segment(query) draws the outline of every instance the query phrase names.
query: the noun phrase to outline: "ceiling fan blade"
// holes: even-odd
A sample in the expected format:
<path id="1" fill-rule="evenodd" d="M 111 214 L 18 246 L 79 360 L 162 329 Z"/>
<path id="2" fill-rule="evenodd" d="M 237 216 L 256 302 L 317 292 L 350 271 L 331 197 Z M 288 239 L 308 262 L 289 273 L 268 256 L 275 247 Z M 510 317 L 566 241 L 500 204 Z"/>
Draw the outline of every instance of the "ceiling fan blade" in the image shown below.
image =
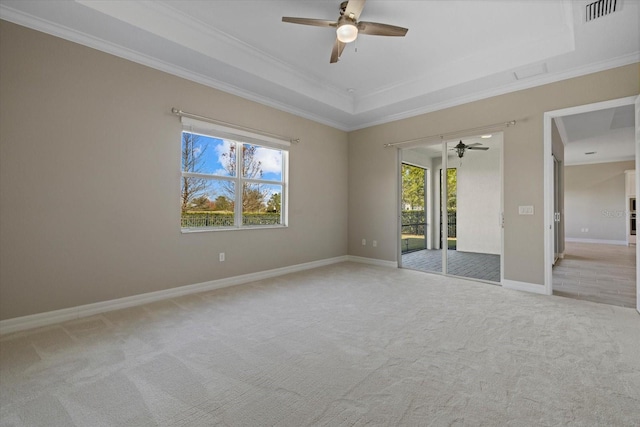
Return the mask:
<path id="1" fill-rule="evenodd" d="M 334 63 L 338 62 L 338 60 L 344 49 L 346 45 L 347 44 L 340 42 L 337 38 L 334 44 L 331 55 L 330 63 Z"/>
<path id="2" fill-rule="evenodd" d="M 479 146 L 482 144 L 480 143 L 474 143 L 466 145 L 468 147 Z"/>
<path id="3" fill-rule="evenodd" d="M 344 15 L 345 16 L 349 17 L 353 14 L 353 19 L 357 21 L 364 7 L 366 0 L 349 0 L 346 7 Z"/>
<path id="4" fill-rule="evenodd" d="M 282 17 L 282 21 L 290 23 L 306 25 L 324 27 L 336 27 L 338 22 L 328 20 L 314 19 L 305 18 L 289 17 Z"/>
<path id="5" fill-rule="evenodd" d="M 358 29 L 359 33 L 364 34 L 370 35 L 391 36 L 396 36 L 400 37 L 405 36 L 408 30 L 407 28 L 400 27 L 391 25 L 372 22 L 366 22 L 362 21 L 357 24 Z"/>
<path id="6" fill-rule="evenodd" d="M 466 149 L 473 150 L 481 150 L 485 151 L 489 149 L 489 147 L 471 146 L 467 146 Z"/>

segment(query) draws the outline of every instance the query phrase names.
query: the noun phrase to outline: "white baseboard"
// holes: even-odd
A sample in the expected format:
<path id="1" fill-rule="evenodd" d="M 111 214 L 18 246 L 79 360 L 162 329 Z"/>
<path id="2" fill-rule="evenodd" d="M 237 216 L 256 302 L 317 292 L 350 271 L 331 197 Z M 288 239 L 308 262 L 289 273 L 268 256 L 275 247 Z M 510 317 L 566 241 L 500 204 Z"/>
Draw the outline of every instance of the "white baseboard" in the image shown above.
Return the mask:
<path id="1" fill-rule="evenodd" d="M 565 238 L 565 242 L 578 243 L 604 244 L 614 245 L 618 245 L 627 246 L 627 242 L 624 240 L 612 240 L 596 239 L 574 238 Z"/>
<path id="2" fill-rule="evenodd" d="M 398 268 L 398 263 L 395 261 L 388 261 L 370 258 L 355 256 L 348 256 L 348 261 L 356 262 L 361 263 L 379 266 L 386 267 L 394 268 Z"/>
<path id="3" fill-rule="evenodd" d="M 106 301 L 30 315 L 0 321 L 0 335 L 53 324 L 76 319 L 102 313 L 145 304 L 161 300 L 242 284 L 324 266 L 352 260 L 347 256 L 337 257 L 290 266 L 254 273 L 226 278 L 137 295 Z"/>
<path id="4" fill-rule="evenodd" d="M 542 285 L 525 282 L 516 281 L 503 279 L 502 281 L 502 285 L 504 288 L 521 291 L 539 294 L 548 295 L 544 285 Z"/>

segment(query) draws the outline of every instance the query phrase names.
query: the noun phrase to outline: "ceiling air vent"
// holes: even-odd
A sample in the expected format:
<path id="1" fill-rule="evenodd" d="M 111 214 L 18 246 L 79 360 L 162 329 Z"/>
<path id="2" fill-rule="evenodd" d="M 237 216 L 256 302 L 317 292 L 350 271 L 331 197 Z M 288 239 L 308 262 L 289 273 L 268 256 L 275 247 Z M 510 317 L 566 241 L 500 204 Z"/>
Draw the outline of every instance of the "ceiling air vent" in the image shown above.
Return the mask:
<path id="1" fill-rule="evenodd" d="M 614 12 L 618 10 L 618 7 L 622 0 L 599 0 L 586 5 L 586 22 L 605 16 Z"/>

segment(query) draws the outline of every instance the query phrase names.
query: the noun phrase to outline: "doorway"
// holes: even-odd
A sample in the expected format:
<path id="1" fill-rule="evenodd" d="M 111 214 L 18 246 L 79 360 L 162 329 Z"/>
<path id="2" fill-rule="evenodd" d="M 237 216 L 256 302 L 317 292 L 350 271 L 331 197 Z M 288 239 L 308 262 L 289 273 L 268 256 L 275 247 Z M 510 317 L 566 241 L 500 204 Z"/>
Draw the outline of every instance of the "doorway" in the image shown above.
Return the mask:
<path id="1" fill-rule="evenodd" d="M 632 214 L 629 205 L 629 175 L 624 172 L 633 172 L 632 188 L 637 188 L 637 176 L 638 140 L 638 117 L 637 96 L 625 98 L 544 113 L 545 184 L 544 188 L 545 216 L 545 293 L 583 299 L 616 305 L 640 307 L 640 291 L 637 284 L 638 274 L 637 252 L 634 246 L 629 246 L 629 223 Z M 607 132 L 616 131 L 616 135 L 599 134 L 592 128 L 602 121 Z M 601 151 L 595 143 L 597 139 L 608 141 Z M 572 123 L 580 120 L 583 125 L 577 125 Z M 610 158 L 599 158 L 606 153 Z M 619 157 L 611 157 L 614 151 Z M 557 162 L 558 154 L 562 162 Z"/>

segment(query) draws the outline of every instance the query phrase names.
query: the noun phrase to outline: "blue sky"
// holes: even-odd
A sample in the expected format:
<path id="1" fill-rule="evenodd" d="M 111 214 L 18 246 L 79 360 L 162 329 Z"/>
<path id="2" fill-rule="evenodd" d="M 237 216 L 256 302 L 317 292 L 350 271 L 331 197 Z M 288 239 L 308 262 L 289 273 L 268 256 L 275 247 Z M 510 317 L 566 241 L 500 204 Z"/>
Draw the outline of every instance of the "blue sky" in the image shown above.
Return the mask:
<path id="1" fill-rule="evenodd" d="M 220 176 L 229 176 L 229 172 L 225 169 L 226 159 L 223 155 L 229 153 L 229 148 L 232 141 L 197 134 L 198 138 L 195 145 L 196 154 L 204 150 L 198 172 L 202 173 L 213 174 Z M 281 181 L 282 177 L 282 153 L 280 150 L 263 147 L 257 147 L 254 159 L 261 162 L 261 166 L 263 173 L 262 179 L 277 181 Z M 210 200 L 214 200 L 221 195 L 231 197 L 224 188 L 233 187 L 233 183 L 228 181 L 210 180 L 207 184 L 206 194 Z M 282 186 L 278 184 L 271 185 L 267 184 L 261 184 L 261 190 L 267 192 L 266 202 L 273 194 L 282 192 Z"/>
<path id="2" fill-rule="evenodd" d="M 230 141 L 199 135 L 198 146 L 205 150 L 202 160 L 200 173 L 210 173 L 223 176 L 228 176 L 229 174 L 225 168 L 223 155 L 229 152 Z M 255 160 L 260 161 L 263 174 L 262 179 L 280 181 L 282 178 L 282 154 L 280 150 L 263 147 L 259 147 L 256 151 L 255 156 Z"/>

